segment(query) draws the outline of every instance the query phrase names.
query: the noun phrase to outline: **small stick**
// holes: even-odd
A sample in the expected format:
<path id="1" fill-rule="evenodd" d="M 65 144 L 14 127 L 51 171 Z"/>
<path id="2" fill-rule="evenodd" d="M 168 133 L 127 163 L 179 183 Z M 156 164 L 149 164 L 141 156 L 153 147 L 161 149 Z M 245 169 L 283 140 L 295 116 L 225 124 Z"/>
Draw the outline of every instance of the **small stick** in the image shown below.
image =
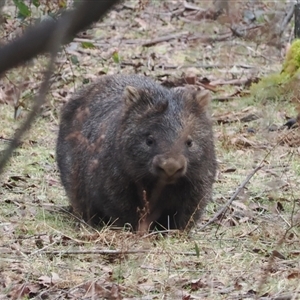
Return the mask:
<path id="1" fill-rule="evenodd" d="M 49 255 L 64 255 L 62 256 L 69 255 L 91 255 L 89 254 L 96 255 L 118 255 L 147 253 L 151 253 L 151 250 L 147 249 L 131 250 L 112 250 L 108 249 L 100 250 L 66 250 L 68 251 L 60 250 L 46 250 L 45 252 L 45 248 L 34 251 L 27 251 L 29 250 L 22 251 L 18 249 L 14 251 L 11 249 L 0 250 L 1 255 L 8 254 L 13 254 L 17 253 L 30 256 L 31 255 L 42 255 L 40 254 Z M 198 254 L 197 253 L 193 251 L 194 252 L 183 252 L 177 251 L 171 253 L 175 255 L 195 256 Z M 163 252 L 163 249 L 162 251 L 159 252 Z"/>
<path id="2" fill-rule="evenodd" d="M 281 25 L 280 28 L 280 33 L 278 34 L 282 35 L 285 30 L 287 26 L 291 20 L 294 14 L 295 9 L 295 5 L 296 4 L 292 3 L 287 14 L 283 20 Z"/>
<path id="3" fill-rule="evenodd" d="M 187 36 L 188 41 L 195 40 L 199 40 L 201 42 L 206 43 L 210 43 L 227 40 L 228 39 L 233 37 L 232 34 L 233 33 L 226 33 L 215 37 L 199 35 L 200 34 L 195 34 L 188 37 Z"/>
<path id="4" fill-rule="evenodd" d="M 213 218 L 212 218 L 204 225 L 199 229 L 202 230 L 217 220 L 219 216 L 220 216 L 225 213 L 228 208 L 236 197 L 240 192 L 246 185 L 255 174 L 255 173 L 263 167 L 261 162 L 246 178 L 238 187 L 227 203 L 215 214 Z"/>
<path id="5" fill-rule="evenodd" d="M 247 177 L 240 185 L 230 199 L 225 205 L 225 206 L 220 209 L 211 220 L 209 220 L 206 224 L 199 228 L 202 230 L 215 221 L 220 215 L 224 214 L 228 207 L 233 201 L 237 195 L 238 195 L 242 188 L 244 188 L 246 184 L 247 184 L 257 171 L 261 169 L 263 166 L 263 164 L 264 162 L 274 149 L 281 143 L 283 139 L 291 133 L 292 132 L 289 132 L 276 143 L 266 154 L 255 169 L 250 173 Z"/>
<path id="6" fill-rule="evenodd" d="M 158 38 L 146 41 L 142 44 L 142 46 L 147 47 L 149 47 L 159 43 L 169 41 L 173 39 L 181 38 L 189 35 L 189 32 L 180 32 L 182 33 L 177 33 L 165 36 L 159 37 Z"/>

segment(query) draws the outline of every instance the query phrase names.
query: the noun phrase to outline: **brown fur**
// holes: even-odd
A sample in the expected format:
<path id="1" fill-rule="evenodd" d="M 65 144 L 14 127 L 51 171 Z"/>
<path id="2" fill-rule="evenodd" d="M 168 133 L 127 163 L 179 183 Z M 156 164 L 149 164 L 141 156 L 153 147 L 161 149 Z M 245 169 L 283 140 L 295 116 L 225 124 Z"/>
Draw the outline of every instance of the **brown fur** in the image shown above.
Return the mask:
<path id="1" fill-rule="evenodd" d="M 85 220 L 93 224 L 101 222 L 110 223 L 120 226 L 128 223 L 137 231 L 146 231 L 150 228 L 183 229 L 191 228 L 200 217 L 206 205 L 211 199 L 212 187 L 216 170 L 216 163 L 211 122 L 207 110 L 210 100 L 207 92 L 203 91 L 198 92 L 190 88 L 168 89 L 163 87 L 146 77 L 115 75 L 116 76 L 102 76 L 98 82 L 87 87 L 69 101 L 63 109 L 57 145 L 57 157 L 61 178 L 74 211 Z"/>

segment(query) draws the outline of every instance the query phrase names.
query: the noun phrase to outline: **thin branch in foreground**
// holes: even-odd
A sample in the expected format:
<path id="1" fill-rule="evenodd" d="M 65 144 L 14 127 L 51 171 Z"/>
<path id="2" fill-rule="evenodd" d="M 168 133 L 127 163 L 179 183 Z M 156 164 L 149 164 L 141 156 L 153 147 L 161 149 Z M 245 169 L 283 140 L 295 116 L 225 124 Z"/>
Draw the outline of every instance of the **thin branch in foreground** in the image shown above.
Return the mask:
<path id="1" fill-rule="evenodd" d="M 38 94 L 34 100 L 34 104 L 25 121 L 15 133 L 14 137 L 9 146 L 5 149 L 3 154 L 0 160 L 0 176 L 4 169 L 4 168 L 7 163 L 13 152 L 18 146 L 21 138 L 26 131 L 29 130 L 40 108 L 46 101 L 46 96 L 48 89 L 50 85 L 50 81 L 55 65 L 55 60 L 61 44 L 64 39 L 68 29 L 71 23 L 71 19 L 72 15 L 69 15 L 69 17 L 64 19 L 64 21 L 54 32 L 54 34 L 48 42 L 51 46 L 50 50 L 50 57 L 49 61 L 48 66 L 45 72 L 44 79 L 40 87 Z"/>
<path id="2" fill-rule="evenodd" d="M 46 52 L 50 52 L 50 60 L 37 96 L 36 97 L 32 108 L 25 121 L 15 133 L 15 135 L 9 146 L 5 150 L 0 160 L 0 174 L 4 172 L 4 168 L 12 154 L 13 151 L 17 148 L 24 133 L 30 129 L 33 121 L 37 115 L 41 106 L 46 102 L 46 96 L 50 83 L 50 79 L 54 69 L 54 64 L 57 53 L 61 44 L 65 43 L 76 33 L 82 28 L 99 19 L 117 0 L 104 0 L 102 1 L 81 1 L 77 9 L 68 12 L 56 23 L 49 21 L 43 22 L 37 26 L 30 29 L 24 35 L 0 49 L 0 73 L 19 64 L 31 58 L 40 53 Z"/>
<path id="3" fill-rule="evenodd" d="M 250 180 L 257 172 L 259 170 L 263 167 L 262 165 L 263 161 L 261 161 L 261 162 L 246 178 L 238 187 L 227 203 L 214 215 L 214 217 L 209 220 L 206 224 L 199 228 L 202 230 L 208 226 L 213 223 L 222 215 L 226 212 L 228 208 L 240 192 L 247 184 Z"/>
<path id="4" fill-rule="evenodd" d="M 46 20 L 28 29 L 23 36 L 19 37 L 0 48 L 0 74 L 29 60 L 39 54 L 50 53 L 52 48 L 49 42 L 55 39 L 55 36 L 65 22 L 65 20 L 71 20 L 70 26 L 68 27 L 61 44 L 68 43 L 77 33 L 98 20 L 115 4 L 120 0 L 118 0 L 85 1 L 81 0 L 75 10 L 68 11 L 62 15 L 63 16 L 56 21 L 52 20 Z"/>

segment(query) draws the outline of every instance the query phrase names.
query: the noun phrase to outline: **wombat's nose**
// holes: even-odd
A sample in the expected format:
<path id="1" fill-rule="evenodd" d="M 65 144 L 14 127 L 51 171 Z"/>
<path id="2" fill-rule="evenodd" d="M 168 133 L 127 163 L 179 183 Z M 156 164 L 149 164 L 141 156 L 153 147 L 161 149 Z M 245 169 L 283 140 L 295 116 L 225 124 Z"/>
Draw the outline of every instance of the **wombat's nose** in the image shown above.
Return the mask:
<path id="1" fill-rule="evenodd" d="M 179 177 L 184 175 L 186 171 L 186 164 L 187 166 L 186 159 L 182 155 L 178 157 L 174 158 L 173 157 L 169 158 L 166 158 L 162 156 L 158 155 L 154 158 L 153 162 L 157 175 L 169 178 L 174 177 L 178 178 Z"/>

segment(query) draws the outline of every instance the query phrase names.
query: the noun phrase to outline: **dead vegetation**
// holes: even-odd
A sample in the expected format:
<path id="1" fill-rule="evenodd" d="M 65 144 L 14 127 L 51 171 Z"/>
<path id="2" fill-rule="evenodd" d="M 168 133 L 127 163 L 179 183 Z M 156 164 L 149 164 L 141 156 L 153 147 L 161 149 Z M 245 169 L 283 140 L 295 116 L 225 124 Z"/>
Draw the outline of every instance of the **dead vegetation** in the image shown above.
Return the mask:
<path id="1" fill-rule="evenodd" d="M 149 1 L 127 0 L 116 6 L 103 21 L 88 29 L 63 49 L 58 58 L 53 76 L 47 104 L 43 106 L 40 116 L 15 152 L 1 178 L 0 191 L 0 299 L 256 299 L 298 299 L 300 294 L 300 230 L 300 197 L 299 130 L 296 123 L 289 129 L 284 124 L 297 114 L 289 98 L 279 95 L 261 99 L 250 94 L 249 86 L 264 75 L 281 70 L 286 47 L 293 33 L 291 25 L 287 21 L 291 8 L 280 1 L 255 1 L 247 3 L 235 1 Z M 209 206 L 201 224 L 189 234 L 171 232 L 167 236 L 151 233 L 142 237 L 124 230 L 93 229 L 63 212 L 68 201 L 59 181 L 54 153 L 60 108 L 77 88 L 94 80 L 103 73 L 141 73 L 156 78 L 165 85 L 195 84 L 211 91 L 213 97 L 212 110 L 219 168 L 214 190 L 214 200 Z M 10 71 L 1 79 L 0 102 L 0 150 L 4 149 L 30 109 L 32 99 L 41 83 L 47 57 L 40 57 L 26 65 Z M 21 33 L 24 24 L 15 18 L 14 6 L 7 5 L 4 12 L 9 16 L 2 26 L 2 34 L 8 40 Z M 223 211 L 216 216 L 219 210 L 226 207 Z"/>

